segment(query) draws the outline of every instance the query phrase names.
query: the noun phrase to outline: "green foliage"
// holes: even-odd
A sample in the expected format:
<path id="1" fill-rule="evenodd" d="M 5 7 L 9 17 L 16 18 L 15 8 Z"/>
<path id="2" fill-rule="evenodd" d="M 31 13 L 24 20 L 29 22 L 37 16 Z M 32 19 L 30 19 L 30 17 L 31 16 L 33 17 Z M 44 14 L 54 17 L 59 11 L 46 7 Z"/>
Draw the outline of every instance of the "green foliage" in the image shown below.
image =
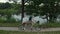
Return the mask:
<path id="1" fill-rule="evenodd" d="M 60 0 L 28 0 L 29 1 L 28 3 L 30 2 L 31 4 L 27 5 L 26 8 L 27 10 L 26 11 L 29 12 L 29 14 L 31 14 L 32 15 L 33 13 L 36 13 L 37 15 L 40 14 L 40 15 L 48 15 L 50 19 L 49 21 L 55 20 L 57 18 L 58 14 L 60 14 L 60 4 L 59 4 Z M 44 6 L 38 6 L 41 5 L 42 2 L 44 4 Z M 49 13 L 47 14 L 47 13 Z M 32 4 L 33 3 L 33 4 Z M 49 15 L 48 14 L 49 14 Z M 47 17 L 47 16 L 46 17 Z"/>
<path id="2" fill-rule="evenodd" d="M 17 12 L 17 10 L 11 9 L 1 9 L 0 12 L 0 14 L 9 15 L 11 15 Z"/>
<path id="3" fill-rule="evenodd" d="M 40 13 L 40 9 L 39 11 L 40 8 L 37 8 L 40 6 L 31 5 L 27 5 L 29 6 L 26 6 L 25 10 L 28 15 L 33 15 L 35 13 L 37 15 Z"/>
<path id="4" fill-rule="evenodd" d="M 8 9 L 12 7 L 12 5 L 11 4 L 7 2 L 8 3 L 1 3 L 0 5 L 0 9 Z"/>
<path id="5" fill-rule="evenodd" d="M 4 16 L 8 19 L 10 19 L 13 14 L 20 14 L 21 11 L 20 8 L 21 7 L 20 4 L 16 4 L 12 3 L 13 4 L 6 2 L 8 3 L 0 3 L 0 15 L 3 16 Z"/>
<path id="6" fill-rule="evenodd" d="M 12 18 L 8 19 L 5 21 L 8 23 L 9 22 L 10 23 L 14 23 L 12 22 L 17 23 L 16 19 Z"/>
<path id="7" fill-rule="evenodd" d="M 3 22 L 5 23 L 0 23 L 0 27 L 16 27 L 20 26 L 20 23 L 18 22 L 13 23 L 15 22 L 8 23 L 10 22 L 7 23 Z"/>
<path id="8" fill-rule="evenodd" d="M 50 23 L 46 23 L 39 26 L 47 28 L 56 27 L 60 27 L 60 23 L 56 22 L 58 23 L 54 22 L 56 23 L 51 22 Z"/>
<path id="9" fill-rule="evenodd" d="M 6 18 L 2 17 L 0 17 L 0 23 L 4 23 L 6 20 Z"/>
<path id="10" fill-rule="evenodd" d="M 20 11 L 21 7 L 20 4 L 8 3 L 9 2 L 5 3 L 0 3 L 0 14 L 6 15 L 9 14 L 15 14 L 20 12 L 21 10 Z"/>

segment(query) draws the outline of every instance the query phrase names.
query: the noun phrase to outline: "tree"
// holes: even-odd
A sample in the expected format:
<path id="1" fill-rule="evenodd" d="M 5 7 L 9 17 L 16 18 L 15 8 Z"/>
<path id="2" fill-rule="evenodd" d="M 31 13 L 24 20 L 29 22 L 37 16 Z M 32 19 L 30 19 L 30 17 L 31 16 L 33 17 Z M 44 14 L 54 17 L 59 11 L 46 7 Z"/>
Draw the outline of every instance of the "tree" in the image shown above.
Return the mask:
<path id="1" fill-rule="evenodd" d="M 30 4 L 26 7 L 27 9 L 26 11 L 28 11 L 29 13 L 36 13 L 41 15 L 46 15 L 47 18 L 48 18 L 47 16 L 49 16 L 50 19 L 49 19 L 49 21 L 56 20 L 56 19 L 59 13 L 60 13 L 60 10 L 59 9 L 60 9 L 59 2 L 60 2 L 60 0 L 28 0 L 29 2 L 28 3 L 30 3 L 32 1 L 32 4 Z M 41 5 L 42 2 L 44 5 L 43 6 L 38 6 Z M 47 13 L 49 13 L 47 14 Z M 49 14 L 49 15 L 48 15 Z"/>
<path id="2" fill-rule="evenodd" d="M 24 0 L 22 0 L 22 12 L 21 23 L 23 21 L 24 13 L 24 3 L 25 5 Z M 16 4 L 18 0 L 13 0 L 12 1 L 14 1 Z M 10 2 L 12 0 L 9 0 Z"/>
<path id="3" fill-rule="evenodd" d="M 45 6 L 41 9 L 44 11 L 46 12 L 44 13 L 49 13 L 49 19 L 50 17 L 49 21 L 53 21 L 54 23 L 54 19 L 55 21 L 59 13 L 57 12 L 59 12 L 59 8 L 60 8 L 58 0 L 48 0 L 44 2 Z M 58 3 L 55 3 L 56 2 Z"/>
<path id="4" fill-rule="evenodd" d="M 39 6 L 34 4 L 33 1 L 28 2 L 29 4 L 30 5 L 26 5 L 25 8 L 25 12 L 30 15 L 34 15 L 32 14 L 38 15 L 40 12 L 40 7 Z M 38 7 L 39 7 L 39 8 L 38 9 Z"/>
<path id="5" fill-rule="evenodd" d="M 20 6 L 18 5 L 20 4 L 11 4 L 7 2 L 8 3 L 1 3 L 0 6 L 0 15 L 2 16 L 6 16 L 9 20 L 11 17 L 12 16 L 10 15 L 17 14 Z M 19 14 L 20 14 L 20 13 L 19 12 Z"/>
<path id="6" fill-rule="evenodd" d="M 12 7 L 13 6 L 9 3 L 8 2 L 4 3 L 1 3 L 0 5 L 0 9 L 8 9 Z"/>
<path id="7" fill-rule="evenodd" d="M 22 12 L 21 23 L 23 21 L 24 13 L 24 0 L 22 0 Z"/>

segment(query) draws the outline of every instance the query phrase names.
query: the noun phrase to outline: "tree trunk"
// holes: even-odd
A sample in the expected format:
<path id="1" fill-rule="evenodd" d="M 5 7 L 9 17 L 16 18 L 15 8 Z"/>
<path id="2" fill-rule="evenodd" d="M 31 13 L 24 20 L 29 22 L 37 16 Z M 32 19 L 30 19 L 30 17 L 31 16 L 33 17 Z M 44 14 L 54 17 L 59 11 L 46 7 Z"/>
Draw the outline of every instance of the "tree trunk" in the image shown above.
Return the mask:
<path id="1" fill-rule="evenodd" d="M 24 0 L 22 0 L 22 12 L 21 19 L 21 23 L 22 23 L 24 15 Z"/>

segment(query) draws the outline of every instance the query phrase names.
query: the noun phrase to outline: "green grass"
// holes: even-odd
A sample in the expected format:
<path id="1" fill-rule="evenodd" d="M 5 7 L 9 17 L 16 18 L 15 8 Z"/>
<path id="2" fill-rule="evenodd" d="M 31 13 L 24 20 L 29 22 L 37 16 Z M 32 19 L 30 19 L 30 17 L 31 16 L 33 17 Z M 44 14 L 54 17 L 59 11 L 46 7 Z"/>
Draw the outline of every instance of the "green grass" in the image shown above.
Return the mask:
<path id="1" fill-rule="evenodd" d="M 25 32 L 13 31 L 4 31 L 0 30 L 0 34 L 38 34 L 38 32 Z M 60 34 L 60 31 L 56 31 L 54 32 L 39 32 L 39 34 Z"/>
<path id="2" fill-rule="evenodd" d="M 60 27 L 60 23 L 45 23 L 47 24 L 37 25 L 35 23 L 35 27 Z M 22 24 L 20 23 L 0 23 L 0 27 L 17 27 Z"/>
<path id="3" fill-rule="evenodd" d="M 60 23 L 45 23 L 47 24 L 42 24 L 41 27 L 60 27 Z"/>
<path id="4" fill-rule="evenodd" d="M 18 27 L 20 24 L 21 23 L 0 23 L 0 27 Z"/>

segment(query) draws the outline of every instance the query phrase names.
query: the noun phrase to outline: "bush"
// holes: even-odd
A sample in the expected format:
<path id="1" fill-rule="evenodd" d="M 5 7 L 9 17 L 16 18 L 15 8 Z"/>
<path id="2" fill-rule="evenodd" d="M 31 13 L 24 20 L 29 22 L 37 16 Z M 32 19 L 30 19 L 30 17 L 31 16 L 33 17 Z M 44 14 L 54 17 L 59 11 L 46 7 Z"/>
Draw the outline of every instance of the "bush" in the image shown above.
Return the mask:
<path id="1" fill-rule="evenodd" d="M 17 22 L 16 19 L 12 18 L 10 18 L 5 21 L 8 23 L 16 23 Z"/>
<path id="2" fill-rule="evenodd" d="M 4 23 L 6 20 L 6 18 L 0 17 L 0 23 Z"/>

